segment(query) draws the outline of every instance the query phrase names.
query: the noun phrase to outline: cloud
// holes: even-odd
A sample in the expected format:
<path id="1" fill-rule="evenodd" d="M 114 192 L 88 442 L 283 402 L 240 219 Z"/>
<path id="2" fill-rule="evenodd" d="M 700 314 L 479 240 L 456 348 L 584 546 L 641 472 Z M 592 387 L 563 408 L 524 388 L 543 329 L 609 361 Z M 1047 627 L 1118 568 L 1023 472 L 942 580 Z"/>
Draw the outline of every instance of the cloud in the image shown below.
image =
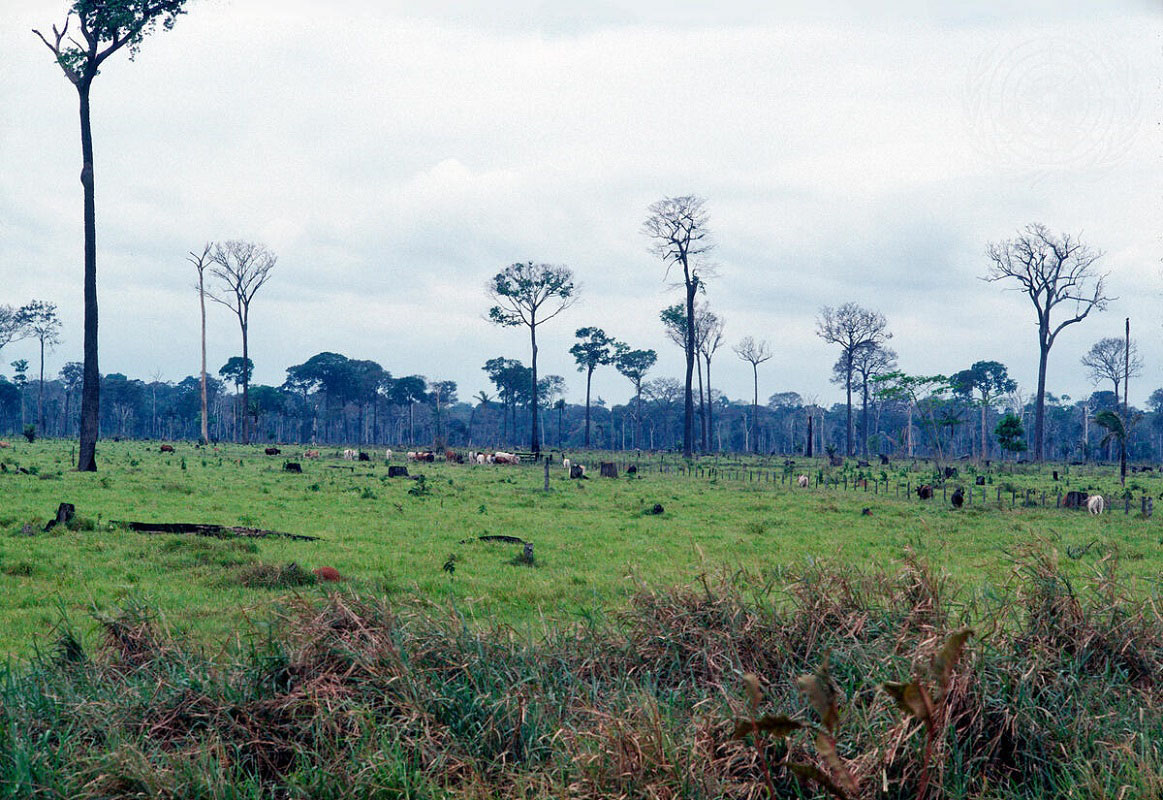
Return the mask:
<path id="1" fill-rule="evenodd" d="M 956 11 L 914 1 L 886 8 L 835 2 L 789 4 L 608 2 L 596 9 L 541 2 L 412 4 L 235 2 L 208 0 L 193 5 L 174 30 L 150 37 L 136 62 L 113 58 L 94 85 L 103 368 L 179 379 L 197 369 L 197 306 L 185 253 L 209 239 L 248 238 L 264 241 L 280 255 L 274 277 L 256 301 L 253 346 L 258 381 L 280 383 L 286 367 L 325 349 L 377 360 L 395 374 L 418 373 L 458 380 L 464 397 L 485 384 L 480 364 L 498 354 L 528 359 L 526 339 L 485 322 L 484 280 L 509 262 L 530 259 L 569 264 L 584 285 L 583 302 L 544 330 L 542 370 L 567 376 L 575 400 L 583 388 L 567 351 L 576 327 L 592 324 L 661 355 L 655 374 L 680 374 L 682 354 L 664 339 L 656 312 L 675 299 L 639 230 L 646 206 L 661 195 L 696 192 L 709 199 L 721 268 L 707 298 L 726 319 L 729 344 L 749 334 L 770 339 L 777 355 L 761 375 L 763 393 L 786 389 L 838 398 L 828 379 L 835 354 L 813 334 L 817 308 L 854 299 L 887 314 L 904 370 L 949 373 L 983 357 L 1003 360 L 1026 386 L 1032 386 L 1036 356 L 1027 300 L 982 282 L 985 245 L 1034 220 L 1077 232 L 1104 250 L 1118 304 L 1066 334 L 1051 360 L 1051 383 L 1074 395 L 1087 388 L 1076 357 L 1128 314 L 1144 332 L 1158 304 L 1160 144 L 1149 123 L 1158 117 L 1159 13 L 1148 4 L 1031 3 L 1018 13 L 996 2 Z M 44 296 L 61 304 L 66 338 L 52 364 L 80 357 L 80 204 L 75 94 L 27 28 L 50 21 L 37 3 L 5 3 L 0 128 L 0 303 Z M 750 370 L 725 349 L 716 364 L 717 382 L 733 398 L 750 395 Z M 211 321 L 211 361 L 237 353 L 234 320 L 217 311 Z M 1085 58 L 1046 64 L 1027 55 L 1059 42 L 1075 43 Z M 1162 381 L 1163 349 L 1143 336 L 1148 366 L 1142 393 Z M 608 369 L 595 378 L 595 392 L 621 400 L 630 384 Z"/>

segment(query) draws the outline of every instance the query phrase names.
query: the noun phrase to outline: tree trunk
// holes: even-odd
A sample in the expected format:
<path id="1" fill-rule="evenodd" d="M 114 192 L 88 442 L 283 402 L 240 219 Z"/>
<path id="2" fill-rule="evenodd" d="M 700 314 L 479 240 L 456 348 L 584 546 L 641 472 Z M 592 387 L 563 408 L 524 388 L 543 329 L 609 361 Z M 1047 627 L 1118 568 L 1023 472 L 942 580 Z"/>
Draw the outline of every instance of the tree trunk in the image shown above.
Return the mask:
<path id="1" fill-rule="evenodd" d="M 37 417 L 38 431 L 43 437 L 45 426 L 43 408 L 44 382 L 44 350 L 45 346 L 44 339 L 40 338 L 40 363 L 39 378 L 38 401 Z"/>
<path id="2" fill-rule="evenodd" d="M 207 378 L 206 369 L 206 316 L 204 282 L 204 268 L 199 268 L 199 289 L 201 320 L 201 361 L 200 394 L 201 426 L 200 431 L 202 442 L 204 444 L 209 443 Z"/>
<path id="3" fill-rule="evenodd" d="M 866 461 L 869 455 L 868 444 L 869 437 L 868 424 L 869 391 L 868 390 L 868 376 L 862 374 L 861 378 L 862 396 L 861 431 L 861 454 Z"/>
<path id="4" fill-rule="evenodd" d="M 585 419 L 585 428 L 584 445 L 587 450 L 590 446 L 591 416 L 591 384 L 594 367 L 590 365 L 587 371 L 586 396 Z"/>
<path id="5" fill-rule="evenodd" d="M 705 405 L 702 372 L 702 360 L 696 355 L 695 360 L 699 391 L 698 390 L 699 400 L 698 412 L 700 447 L 701 451 L 705 452 L 707 448 L 707 434 Z"/>
<path id="6" fill-rule="evenodd" d="M 708 435 L 714 430 L 713 425 L 713 401 L 711 385 L 711 359 L 709 355 L 706 356 L 706 380 L 707 402 L 707 423 Z"/>
<path id="7" fill-rule="evenodd" d="M 809 458 L 813 457 L 813 445 L 814 443 L 813 438 L 814 434 L 813 429 L 813 415 L 808 415 L 807 420 L 807 444 L 805 456 Z"/>
<path id="8" fill-rule="evenodd" d="M 242 375 L 243 379 L 242 390 L 242 444 L 249 444 L 250 437 L 248 392 L 249 382 L 248 333 L 248 325 L 245 321 L 241 323 L 242 339 Z"/>
<path id="9" fill-rule="evenodd" d="M 695 315 L 694 308 L 697 289 L 697 279 L 691 278 L 684 262 L 684 271 L 687 275 L 686 282 L 686 304 L 687 320 L 685 357 L 686 357 L 684 410 L 683 456 L 688 459 L 693 457 L 693 419 L 694 415 L 693 398 L 693 387 L 695 348 Z"/>
<path id="10" fill-rule="evenodd" d="M 636 422 L 634 444 L 636 449 L 640 449 L 641 433 L 641 413 L 642 409 L 641 398 L 641 378 L 636 383 Z"/>
<path id="11" fill-rule="evenodd" d="M 759 442 L 757 422 L 758 396 L 757 364 L 753 362 L 753 373 L 754 395 L 752 414 L 753 446 L 753 451 L 758 453 L 759 449 Z"/>
<path id="12" fill-rule="evenodd" d="M 986 434 L 988 399 L 988 395 L 982 395 L 981 420 L 980 441 L 981 449 L 980 456 L 981 460 L 988 460 L 987 439 Z"/>
<path id="13" fill-rule="evenodd" d="M 81 176 L 84 198 L 84 275 L 83 280 L 84 310 L 83 357 L 83 374 L 77 471 L 96 471 L 96 444 L 99 432 L 100 375 L 98 361 L 98 306 L 96 286 L 95 199 L 94 164 L 90 116 L 89 95 L 91 76 L 82 79 L 78 86 L 80 101 L 80 118 L 83 165 Z"/>
<path id="14" fill-rule="evenodd" d="M 849 354 L 847 359 L 849 363 L 846 373 L 846 406 L 847 410 L 846 415 L 846 455 L 850 457 L 854 454 L 853 441 L 853 418 L 852 395 L 852 387 L 853 369 L 851 365 L 851 354 Z"/>
<path id="15" fill-rule="evenodd" d="M 535 458 L 540 451 L 538 383 L 537 362 L 538 349 L 536 339 L 536 321 L 535 316 L 531 315 L 530 320 L 532 375 L 531 398 L 532 413 L 531 444 L 530 448 Z"/>
<path id="16" fill-rule="evenodd" d="M 1044 432 L 1045 410 L 1045 388 L 1048 354 L 1051 346 L 1044 342 L 1040 344 L 1040 352 L 1035 414 L 1034 445 L 1034 461 L 1041 463 L 1044 458 Z"/>

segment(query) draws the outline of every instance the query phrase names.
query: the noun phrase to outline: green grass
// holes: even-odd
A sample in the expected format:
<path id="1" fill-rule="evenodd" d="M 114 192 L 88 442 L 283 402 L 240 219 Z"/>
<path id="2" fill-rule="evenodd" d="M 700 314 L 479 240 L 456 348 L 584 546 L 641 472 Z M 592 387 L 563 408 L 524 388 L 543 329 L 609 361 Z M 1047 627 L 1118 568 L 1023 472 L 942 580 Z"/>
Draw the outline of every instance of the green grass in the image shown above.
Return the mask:
<path id="1" fill-rule="evenodd" d="M 996 487 L 1004 483 L 1037 491 L 1096 486 L 1111 497 L 1118 483 L 1111 468 L 1069 468 L 1055 485 L 1047 468 L 988 473 L 990 503 L 953 511 L 939 498 L 925 504 L 896 494 L 895 483 L 931 480 L 931 470 L 889 467 L 890 494 L 828 488 L 794 489 L 786 480 L 782 461 L 703 459 L 701 477 L 659 472 L 657 457 L 643 459 L 641 477 L 613 480 L 596 477 L 597 454 L 574 457 L 591 466 L 591 480 L 570 482 L 556 464 L 546 494 L 541 467 L 478 467 L 440 464 L 408 465 L 426 476 L 427 493 L 417 494 L 415 480 L 388 479 L 384 463 L 345 463 L 329 448 L 318 462 L 298 458 L 303 448 L 287 446 L 282 457 L 266 457 L 259 448 L 223 446 L 220 453 L 179 443 L 174 454 L 161 454 L 155 442 L 101 442 L 98 474 L 80 474 L 71 470 L 71 442 L 47 441 L 0 450 L 0 532 L 0 652 L 24 658 L 37 638 L 51 634 L 63 611 L 87 639 L 95 635 L 90 616 L 139 598 L 157 610 L 176 631 L 218 648 L 289 592 L 324 594 L 329 585 L 287 586 L 246 577 L 294 562 L 306 569 L 335 566 L 352 590 L 422 604 L 451 604 L 475 623 L 505 623 L 536 636 L 560 623 L 609 615 L 641 587 L 690 584 L 704 572 L 745 568 L 771 574 L 824 557 L 867 568 L 900 561 L 910 550 L 939 565 L 969 589 L 986 591 L 1009 574 L 1013 545 L 1044 536 L 1059 550 L 1067 574 L 1086 574 L 1104 557 L 1116 551 L 1135 594 L 1157 594 L 1163 566 L 1163 522 L 1118 512 L 1095 518 L 1085 513 L 1049 508 L 997 508 Z M 140 534 L 109 527 L 110 520 L 203 522 L 258 527 L 322 537 L 317 543 L 275 539 L 231 540 Z M 512 534 L 535 543 L 535 566 L 514 563 L 520 546 L 478 542 L 481 534 Z M 81 524 L 41 533 L 60 501 L 75 503 Z M 882 467 L 822 471 L 835 477 L 879 476 Z M 1143 489 L 1158 497 L 1163 477 L 1133 475 Z M 816 475 L 822 468 L 801 459 L 791 473 Z M 281 471 L 287 457 L 302 462 L 303 475 Z M 457 557 L 452 575 L 441 569 L 451 553 Z M 974 483 L 966 464 L 959 464 L 963 483 Z M 659 516 L 644 513 L 657 502 L 666 510 Z"/>

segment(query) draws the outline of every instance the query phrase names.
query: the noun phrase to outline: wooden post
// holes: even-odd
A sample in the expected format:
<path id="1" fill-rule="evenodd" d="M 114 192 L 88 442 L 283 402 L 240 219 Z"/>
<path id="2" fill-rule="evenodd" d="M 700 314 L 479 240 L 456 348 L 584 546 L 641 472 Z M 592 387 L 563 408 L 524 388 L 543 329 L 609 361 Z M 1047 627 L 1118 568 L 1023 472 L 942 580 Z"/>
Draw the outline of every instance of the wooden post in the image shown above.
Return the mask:
<path id="1" fill-rule="evenodd" d="M 550 488 L 550 470 L 549 459 L 547 456 L 544 460 L 544 491 L 548 492 Z"/>

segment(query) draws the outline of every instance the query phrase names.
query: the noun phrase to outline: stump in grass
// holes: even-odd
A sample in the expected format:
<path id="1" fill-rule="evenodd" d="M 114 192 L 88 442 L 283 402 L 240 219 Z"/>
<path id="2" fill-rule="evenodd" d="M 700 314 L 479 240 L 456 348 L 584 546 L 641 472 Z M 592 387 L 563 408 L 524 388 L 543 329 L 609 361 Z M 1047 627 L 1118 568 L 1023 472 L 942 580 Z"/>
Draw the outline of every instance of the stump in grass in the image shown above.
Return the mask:
<path id="1" fill-rule="evenodd" d="M 51 531 L 58 524 L 67 524 L 75 515 L 75 508 L 74 504 L 61 502 L 58 507 L 55 519 L 50 521 L 44 528 L 45 532 Z"/>
<path id="2" fill-rule="evenodd" d="M 388 471 L 388 478 L 403 477 L 409 477 L 408 469 L 404 466 L 389 466 Z"/>
<path id="3" fill-rule="evenodd" d="M 611 478 L 618 478 L 618 470 L 616 464 L 612 462 L 600 462 L 600 473 L 602 477 Z"/>
<path id="4" fill-rule="evenodd" d="M 283 466 L 283 470 L 287 472 L 291 473 L 302 474 L 302 469 L 301 464 L 297 462 L 285 462 Z"/>

